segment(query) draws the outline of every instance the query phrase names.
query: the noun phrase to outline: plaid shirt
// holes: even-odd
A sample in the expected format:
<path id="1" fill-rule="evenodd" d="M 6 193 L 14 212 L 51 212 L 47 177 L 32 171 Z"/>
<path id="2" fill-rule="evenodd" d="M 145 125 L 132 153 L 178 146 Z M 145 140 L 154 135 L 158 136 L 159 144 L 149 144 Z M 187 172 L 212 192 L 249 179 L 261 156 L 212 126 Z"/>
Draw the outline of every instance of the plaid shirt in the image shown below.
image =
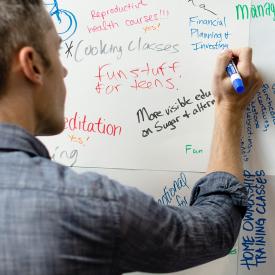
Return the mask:
<path id="1" fill-rule="evenodd" d="M 40 141 L 19 127 L 1 124 L 0 133 L 0 275 L 80 275 L 84 274 L 107 275 L 115 275 L 133 271 L 156 272 L 173 272 L 207 262 L 226 255 L 235 243 L 239 232 L 241 221 L 246 209 L 247 196 L 245 188 L 232 175 L 221 172 L 213 173 L 202 178 L 193 190 L 189 207 L 181 208 L 160 205 L 151 197 L 133 188 L 124 186 L 106 177 L 93 173 L 78 174 L 70 168 L 51 161 L 47 150 Z"/>

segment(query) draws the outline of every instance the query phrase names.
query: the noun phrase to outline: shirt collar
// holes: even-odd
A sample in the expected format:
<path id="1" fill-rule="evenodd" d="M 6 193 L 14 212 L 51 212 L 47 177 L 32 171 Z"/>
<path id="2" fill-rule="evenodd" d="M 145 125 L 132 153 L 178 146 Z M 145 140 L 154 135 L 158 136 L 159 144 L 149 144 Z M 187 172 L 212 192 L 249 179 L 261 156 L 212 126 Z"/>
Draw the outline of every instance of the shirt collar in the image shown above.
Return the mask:
<path id="1" fill-rule="evenodd" d="M 0 151 L 22 151 L 27 153 L 33 156 L 39 156 L 51 159 L 48 151 L 42 142 L 28 132 L 24 129 L 18 126 L 9 124 L 4 124 L 0 123 Z"/>

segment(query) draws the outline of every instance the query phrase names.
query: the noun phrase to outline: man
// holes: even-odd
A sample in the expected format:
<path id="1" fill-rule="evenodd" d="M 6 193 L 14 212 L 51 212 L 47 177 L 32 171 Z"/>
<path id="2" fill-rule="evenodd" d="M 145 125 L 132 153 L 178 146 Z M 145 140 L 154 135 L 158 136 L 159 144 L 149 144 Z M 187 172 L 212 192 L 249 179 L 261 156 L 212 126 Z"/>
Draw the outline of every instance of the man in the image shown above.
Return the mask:
<path id="1" fill-rule="evenodd" d="M 213 90 L 216 100 L 215 125 L 212 150 L 207 175 L 200 180 L 193 191 L 190 206 L 185 208 L 165 207 L 156 203 L 154 199 L 133 188 L 123 186 L 107 178 L 93 173 L 77 174 L 71 169 L 50 161 L 47 149 L 34 135 L 52 135 L 60 133 L 64 126 L 64 113 L 65 89 L 63 79 L 67 73 L 60 61 L 58 54 L 60 40 L 52 23 L 40 0 L 0 0 L 0 11 L 1 15 L 0 28 L 1 39 L 0 48 L 0 173 L 0 274 L 10 275 L 93 274 L 115 275 L 137 270 L 148 272 L 173 272 L 204 263 L 226 255 L 235 243 L 246 207 L 246 193 L 242 183 L 242 164 L 240 158 L 240 141 L 242 118 L 245 107 L 261 84 L 261 80 L 251 61 L 252 55 L 251 49 L 242 49 L 225 52 L 218 57 L 213 82 Z M 234 54 L 239 59 L 238 67 L 247 88 L 243 95 L 237 95 L 233 90 L 230 81 L 225 74 L 225 68 Z"/>

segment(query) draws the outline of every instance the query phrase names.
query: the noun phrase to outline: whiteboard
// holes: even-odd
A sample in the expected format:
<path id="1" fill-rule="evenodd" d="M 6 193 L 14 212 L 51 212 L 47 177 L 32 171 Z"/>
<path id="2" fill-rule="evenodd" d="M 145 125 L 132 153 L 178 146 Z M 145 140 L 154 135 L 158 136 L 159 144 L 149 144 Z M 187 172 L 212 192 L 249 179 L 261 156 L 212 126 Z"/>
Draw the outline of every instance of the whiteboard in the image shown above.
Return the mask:
<path id="1" fill-rule="evenodd" d="M 264 84 L 246 111 L 241 148 L 245 169 L 252 174 L 263 170 L 267 184 L 264 185 L 265 195 L 258 200 L 256 195 L 252 195 L 254 204 L 266 202 L 266 212 L 258 217 L 256 208 L 247 218 L 253 230 L 249 231 L 244 227 L 232 253 L 225 258 L 177 274 L 199 275 L 207 272 L 214 275 L 251 274 L 271 274 L 275 266 L 271 259 L 274 258 L 272 233 L 275 221 L 272 215 L 275 179 L 275 136 L 275 87 L 274 42 L 275 33 L 274 12 L 274 2 L 268 1 L 160 0 L 119 0 L 115 2 L 107 1 L 44 0 L 46 8 L 50 14 L 63 41 L 60 54 L 63 64 L 70 71 L 66 79 L 67 93 L 65 116 L 65 130 L 58 136 L 41 138 L 48 148 L 53 160 L 72 167 L 78 171 L 93 170 L 107 175 L 123 183 L 137 187 L 159 200 L 163 192 L 163 188 L 167 187 L 184 174 L 192 187 L 206 170 L 209 155 L 213 123 L 213 98 L 211 92 L 211 79 L 216 56 L 222 49 L 247 46 L 252 46 L 254 51 L 254 61 L 264 78 Z M 263 246 L 266 258 L 262 260 L 252 244 L 244 243 L 254 237 L 258 220 L 263 221 L 263 217 L 268 221 L 260 228 L 266 232 Z M 181 207 L 190 198 L 190 189 L 180 190 L 170 203 Z M 252 263 L 256 256 L 263 261 L 257 265 L 244 265 L 250 255 Z M 253 180 L 258 184 L 256 175 Z"/>

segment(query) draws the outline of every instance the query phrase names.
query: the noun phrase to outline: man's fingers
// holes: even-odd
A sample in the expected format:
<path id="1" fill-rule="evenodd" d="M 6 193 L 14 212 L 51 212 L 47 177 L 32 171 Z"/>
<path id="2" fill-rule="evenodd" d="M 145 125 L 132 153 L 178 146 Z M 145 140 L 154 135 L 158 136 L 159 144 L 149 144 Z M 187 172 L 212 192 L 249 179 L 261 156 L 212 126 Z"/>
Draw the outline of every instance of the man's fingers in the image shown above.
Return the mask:
<path id="1" fill-rule="evenodd" d="M 252 60 L 252 48 L 248 47 L 244 47 L 244 48 L 233 49 L 231 50 L 233 54 L 233 56 L 237 57 L 241 63 L 243 61 L 246 62 L 250 62 L 251 64 Z"/>
<path id="2" fill-rule="evenodd" d="M 225 69 L 226 67 L 232 59 L 232 52 L 231 50 L 227 50 L 225 51 L 224 51 L 218 55 L 216 63 L 215 74 L 218 77 L 224 77 L 225 75 Z"/>
<path id="3" fill-rule="evenodd" d="M 244 79 L 248 78 L 251 74 L 252 66 L 252 48 L 251 48 L 245 47 L 247 48 L 235 49 L 232 50 L 233 56 L 237 58 L 238 60 L 237 67 L 240 74 Z"/>

